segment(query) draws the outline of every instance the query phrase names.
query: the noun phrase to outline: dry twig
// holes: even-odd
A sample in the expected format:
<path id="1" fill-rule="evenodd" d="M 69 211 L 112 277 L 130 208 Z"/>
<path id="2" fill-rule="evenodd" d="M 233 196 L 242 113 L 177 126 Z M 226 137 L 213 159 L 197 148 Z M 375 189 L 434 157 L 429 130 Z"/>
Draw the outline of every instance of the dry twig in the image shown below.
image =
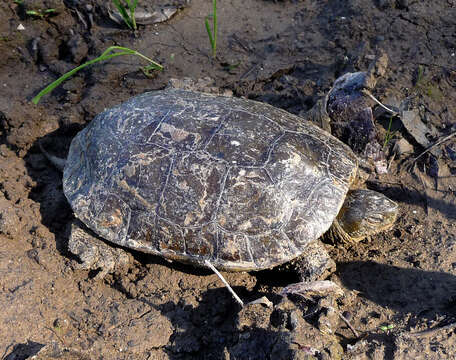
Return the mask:
<path id="1" fill-rule="evenodd" d="M 435 328 L 418 332 L 414 333 L 408 333 L 405 335 L 412 337 L 423 337 L 432 336 L 441 331 L 450 330 L 456 328 L 456 321 L 445 326 Z"/>
<path id="2" fill-rule="evenodd" d="M 240 307 L 244 307 L 244 303 L 234 291 L 228 283 L 217 269 L 207 260 L 205 260 L 205 265 L 209 267 L 220 279 L 225 285 L 231 293 L 236 301 L 242 306 Z"/>
<path id="3" fill-rule="evenodd" d="M 339 317 L 343 320 L 353 333 L 355 336 L 355 337 L 359 338 L 359 335 L 355 328 L 354 328 L 346 317 L 341 314 L 343 313 L 338 312 Z"/>
<path id="4" fill-rule="evenodd" d="M 435 147 L 445 142 L 450 139 L 454 136 L 456 136 L 456 131 L 453 131 L 453 132 L 445 136 L 438 140 L 433 144 L 429 146 L 419 155 L 413 159 L 412 158 L 412 163 L 414 163 L 415 162 L 425 154 Z"/>
<path id="5" fill-rule="evenodd" d="M 377 99 L 366 89 L 365 89 L 361 91 L 370 98 L 380 106 L 387 111 L 393 115 L 398 115 L 399 113 L 387 107 L 383 104 Z"/>

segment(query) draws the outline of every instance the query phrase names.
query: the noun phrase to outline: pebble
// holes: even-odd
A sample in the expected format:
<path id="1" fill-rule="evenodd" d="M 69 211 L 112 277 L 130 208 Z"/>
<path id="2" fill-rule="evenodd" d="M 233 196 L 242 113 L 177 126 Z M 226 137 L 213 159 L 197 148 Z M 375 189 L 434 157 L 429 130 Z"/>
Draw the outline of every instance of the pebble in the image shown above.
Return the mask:
<path id="1" fill-rule="evenodd" d="M 413 147 L 408 141 L 403 138 L 402 138 L 395 142 L 393 149 L 393 152 L 398 156 L 405 154 L 413 153 Z"/>

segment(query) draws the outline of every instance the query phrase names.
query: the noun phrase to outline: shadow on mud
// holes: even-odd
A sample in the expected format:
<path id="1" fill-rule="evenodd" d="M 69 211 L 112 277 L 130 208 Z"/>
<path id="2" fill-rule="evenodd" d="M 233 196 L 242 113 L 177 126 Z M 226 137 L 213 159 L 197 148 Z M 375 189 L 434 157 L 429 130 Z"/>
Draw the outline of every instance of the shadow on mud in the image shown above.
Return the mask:
<path id="1" fill-rule="evenodd" d="M 5 354 L 0 359 L 9 360 L 22 359 L 26 359 L 33 355 L 37 354 L 44 345 L 33 341 L 29 341 L 23 344 L 18 344 L 12 345 L 5 350 Z"/>
<path id="2" fill-rule="evenodd" d="M 36 141 L 28 151 L 24 158 L 28 174 L 33 180 L 32 189 L 29 195 L 30 198 L 40 204 L 41 223 L 45 226 L 55 235 L 56 246 L 58 251 L 63 254 L 67 254 L 67 241 L 65 232 L 67 224 L 71 221 L 73 216 L 71 208 L 63 192 L 62 183 L 62 173 L 51 164 L 44 156 L 39 148 L 40 142 L 49 154 L 62 158 L 65 158 L 72 139 L 81 128 L 81 125 L 73 126 L 68 126 L 62 125 L 59 129 Z"/>
<path id="3" fill-rule="evenodd" d="M 355 261 L 338 264 L 340 278 L 346 287 L 360 292 L 358 296 L 368 299 L 384 307 L 393 309 L 404 314 L 411 313 L 416 320 L 423 319 L 434 319 L 441 316 L 452 317 L 456 316 L 456 276 L 445 272 L 429 271 L 403 268 L 366 261 Z"/>
<path id="4" fill-rule="evenodd" d="M 269 326 L 275 310 L 260 305 L 252 312 L 246 311 L 248 307 L 243 309 L 228 295 L 225 287 L 210 289 L 202 293 L 197 306 L 176 304 L 172 301 L 159 306 L 158 310 L 170 320 L 175 330 L 166 349 L 170 359 L 175 360 L 186 358 L 199 359 L 221 359 L 228 358 L 240 360 L 287 359 L 294 358 L 291 339 L 289 330 Z M 244 289 L 240 288 L 234 288 L 237 293 L 242 294 Z"/>

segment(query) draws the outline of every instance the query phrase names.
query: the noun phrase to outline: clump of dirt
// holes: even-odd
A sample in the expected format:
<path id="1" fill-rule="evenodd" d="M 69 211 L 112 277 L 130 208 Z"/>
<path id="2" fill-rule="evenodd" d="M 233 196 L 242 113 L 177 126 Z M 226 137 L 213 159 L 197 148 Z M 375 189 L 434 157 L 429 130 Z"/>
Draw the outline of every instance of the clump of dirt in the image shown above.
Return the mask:
<path id="1" fill-rule="evenodd" d="M 144 9 L 158 11 L 167 21 L 139 26 L 136 34 L 111 18 L 99 1 L 30 1 L 0 3 L 0 308 L 0 353 L 4 359 L 49 358 L 82 359 L 302 359 L 306 358 L 383 359 L 447 359 L 456 355 L 455 315 L 456 287 L 456 144 L 455 127 L 456 101 L 456 22 L 454 1 L 429 2 L 404 0 L 273 1 L 261 0 L 219 2 L 217 57 L 213 59 L 203 19 L 212 12 L 212 3 L 199 0 L 169 3 L 176 8 L 163 12 L 167 4 L 148 1 Z M 95 262 L 85 270 L 68 250 L 68 227 L 74 217 L 62 191 L 61 174 L 49 164 L 37 146 L 42 142 L 48 151 L 64 158 L 72 138 L 101 110 L 118 104 L 134 95 L 164 88 L 171 78 L 213 79 L 213 86 L 302 115 L 326 94 L 336 78 L 346 72 L 365 71 L 379 49 L 385 50 L 390 60 L 386 76 L 378 82 L 374 95 L 388 106 L 403 114 L 402 118 L 375 109 L 375 135 L 386 156 L 389 173 L 370 177 L 367 185 L 399 203 L 400 214 L 394 229 L 354 245 L 326 244 L 338 268 L 329 278 L 343 288 L 344 296 L 332 302 L 306 302 L 297 296 L 280 297 L 281 288 L 296 280 L 294 275 L 273 270 L 256 273 L 224 274 L 239 296 L 247 302 L 265 295 L 274 303 L 272 309 L 260 304 L 240 308 L 213 273 L 130 251 L 121 266 L 102 277 Z M 145 64 L 137 57 L 123 56 L 85 68 L 34 106 L 29 100 L 46 85 L 65 72 L 101 54 L 107 47 L 115 45 L 130 47 L 161 63 L 166 68 L 149 79 L 139 68 Z M 426 148 L 442 140 L 417 159 Z M 350 327 L 338 314 L 349 320 Z"/>

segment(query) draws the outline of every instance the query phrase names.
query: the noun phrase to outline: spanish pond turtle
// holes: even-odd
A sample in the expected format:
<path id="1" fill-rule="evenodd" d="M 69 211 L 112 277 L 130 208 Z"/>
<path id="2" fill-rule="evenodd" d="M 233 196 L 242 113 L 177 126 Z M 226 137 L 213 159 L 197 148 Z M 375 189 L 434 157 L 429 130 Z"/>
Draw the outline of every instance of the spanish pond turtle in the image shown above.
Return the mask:
<path id="1" fill-rule="evenodd" d="M 390 227 L 396 219 L 397 205 L 383 195 L 373 191 L 360 189 L 358 158 L 349 147 L 311 122 L 270 105 L 250 100 L 177 89 L 166 89 L 142 94 L 101 113 L 73 139 L 64 170 L 63 189 L 76 217 L 102 238 L 121 246 L 179 261 L 204 266 L 205 259 L 221 270 L 242 271 L 267 269 L 300 257 L 307 257 L 309 266 L 328 267 L 328 260 L 314 262 L 325 251 L 318 246 L 318 240 L 333 224 L 337 233 L 343 233 L 346 238 L 360 239 Z M 323 272 L 310 269 L 311 274 Z"/>

